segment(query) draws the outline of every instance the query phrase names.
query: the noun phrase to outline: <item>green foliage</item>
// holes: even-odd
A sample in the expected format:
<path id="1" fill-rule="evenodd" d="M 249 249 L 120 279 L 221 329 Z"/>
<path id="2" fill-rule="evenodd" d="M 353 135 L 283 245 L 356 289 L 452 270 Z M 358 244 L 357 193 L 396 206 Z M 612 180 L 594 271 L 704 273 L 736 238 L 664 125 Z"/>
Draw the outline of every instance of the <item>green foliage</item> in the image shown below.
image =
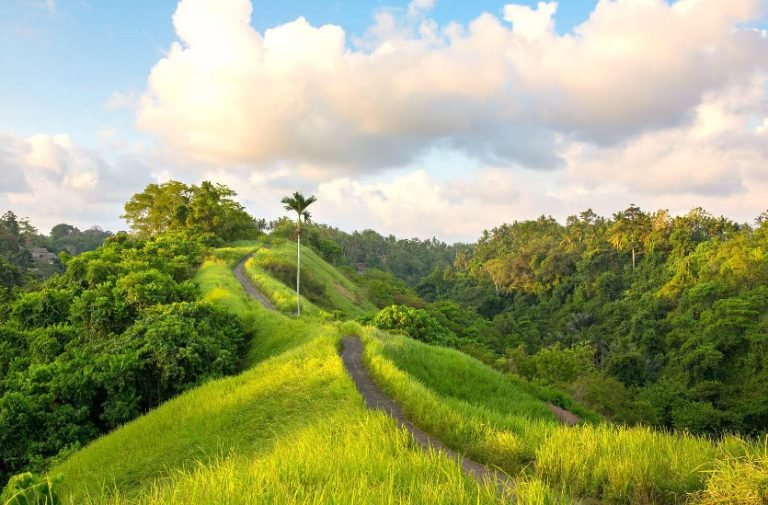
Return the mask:
<path id="1" fill-rule="evenodd" d="M 49 477 L 41 477 L 28 472 L 13 476 L 0 494 L 0 502 L 4 505 L 59 505 L 61 502 L 55 489 L 59 479 L 52 479 Z"/>
<path id="2" fill-rule="evenodd" d="M 650 429 L 583 424 L 574 429 L 560 426 L 539 398 L 545 398 L 580 413 L 584 419 L 600 420 L 555 390 L 502 373 L 453 349 L 431 346 L 400 335 L 391 335 L 350 322 L 336 325 L 311 316 L 296 320 L 265 310 L 248 299 L 229 269 L 255 245 L 219 250 L 196 274 L 206 302 L 219 305 L 241 318 L 256 334 L 249 344 L 250 369 L 236 377 L 212 380 L 177 397 L 78 452 L 54 470 L 65 474 L 60 493 L 66 501 L 93 503 L 248 503 L 268 501 L 295 503 L 496 503 L 505 500 L 491 484 L 481 485 L 460 472 L 458 464 L 437 453 L 417 451 L 407 435 L 379 413 L 368 412 L 344 370 L 337 354 L 342 333 L 362 336 L 366 363 L 375 381 L 398 401 L 410 420 L 460 452 L 513 474 L 517 503 L 570 503 L 573 497 L 587 503 L 683 503 L 701 501 L 719 469 L 758 453 L 753 443 L 732 436 L 717 440 Z M 746 497 L 760 489 L 760 465 L 734 475 L 724 489 L 743 489 L 728 496 Z M 593 359 L 592 374 L 627 389 L 618 379 L 594 371 L 595 346 L 583 345 L 583 353 L 564 347 L 547 349 L 558 360 L 586 355 Z M 473 320 L 448 304 L 437 309 L 450 321 Z M 679 396 L 671 386 L 658 392 L 659 398 Z"/>
<path id="3" fill-rule="evenodd" d="M 380 329 L 391 330 L 404 333 L 417 340 L 429 343 L 448 345 L 456 343 L 456 335 L 440 323 L 424 309 L 416 309 L 401 305 L 391 305 L 384 308 L 375 315 L 371 321 L 373 325 Z"/>
<path id="4" fill-rule="evenodd" d="M 55 225 L 52 229 L 46 243 L 47 248 L 55 252 L 65 252 L 71 256 L 75 256 L 87 251 L 94 250 L 103 244 L 105 240 L 113 235 L 112 232 L 104 231 L 97 227 L 93 227 L 84 231 L 82 231 L 76 227 L 65 223 Z"/>
<path id="5" fill-rule="evenodd" d="M 596 409 L 623 422 L 640 422 L 701 433 L 732 431 L 758 434 L 768 424 L 768 395 L 768 349 L 763 341 L 768 327 L 768 235 L 763 220 L 756 229 L 712 216 L 700 208 L 674 218 L 664 209 L 650 214 L 633 205 L 607 219 L 588 211 L 569 217 L 564 226 L 549 217 L 503 225 L 484 233 L 476 246 L 457 256 L 453 267 L 435 271 L 421 281 L 418 290 L 433 299 L 454 301 L 493 322 L 496 335 L 482 342 L 498 354 L 500 367 L 566 389 Z M 579 361 L 568 354 L 586 347 L 592 350 Z"/>
<path id="6" fill-rule="evenodd" d="M 151 240 L 133 240 L 124 235 L 113 236 L 101 248 L 70 259 L 64 275 L 51 277 L 37 289 L 19 293 L 4 305 L 9 320 L 0 326 L 0 479 L 24 469 L 41 469 L 50 458 L 76 449 L 105 431 L 121 425 L 201 381 L 235 372 L 242 360 L 246 330 L 235 316 L 207 303 L 196 302 L 197 290 L 188 278 L 202 258 L 204 236 L 159 235 Z"/>
<path id="7" fill-rule="evenodd" d="M 231 198 L 237 194 L 226 186 L 205 181 L 198 186 L 185 184 L 178 181 L 170 181 L 165 183 L 148 185 L 143 192 L 136 194 L 125 204 L 123 217 L 139 236 L 146 237 L 172 231 L 187 231 L 199 234 L 212 234 L 223 240 L 233 240 L 257 237 L 265 223 L 255 220 L 245 212 L 244 208 Z"/>
<path id="8" fill-rule="evenodd" d="M 426 276 L 435 269 L 451 265 L 458 251 L 465 249 L 465 245 L 449 245 L 436 239 L 422 240 L 416 238 L 408 239 L 398 239 L 392 235 L 385 237 L 372 230 L 350 233 L 325 225 L 305 222 L 302 226 L 302 240 L 320 254 L 329 263 L 382 271 L 389 273 L 402 280 L 409 286 L 414 287 Z M 295 226 L 288 219 L 281 219 L 270 223 L 271 236 L 287 239 L 295 239 Z M 384 306 L 389 303 L 384 303 L 379 306 Z"/>
<path id="9" fill-rule="evenodd" d="M 377 307 L 381 308 L 391 305 L 405 305 L 416 308 L 424 308 L 426 304 L 404 281 L 396 277 L 391 273 L 372 268 L 366 268 L 361 274 L 351 268 L 347 268 L 343 270 L 357 284 L 365 289 L 367 298 Z"/>

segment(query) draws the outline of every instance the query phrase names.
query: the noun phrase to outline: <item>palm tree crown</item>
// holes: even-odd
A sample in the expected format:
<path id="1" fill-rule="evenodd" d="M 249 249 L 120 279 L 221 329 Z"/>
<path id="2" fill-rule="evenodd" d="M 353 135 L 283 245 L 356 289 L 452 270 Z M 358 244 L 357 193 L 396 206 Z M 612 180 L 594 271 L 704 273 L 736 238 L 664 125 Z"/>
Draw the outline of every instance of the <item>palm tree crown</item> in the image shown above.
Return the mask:
<path id="1" fill-rule="evenodd" d="M 303 194 L 299 192 L 294 192 L 292 196 L 283 198 L 281 202 L 286 210 L 297 212 L 297 230 L 301 232 L 302 217 L 304 218 L 304 222 L 309 222 L 311 217 L 310 213 L 305 209 L 310 205 L 316 201 L 316 197 L 313 194 L 306 199 Z"/>

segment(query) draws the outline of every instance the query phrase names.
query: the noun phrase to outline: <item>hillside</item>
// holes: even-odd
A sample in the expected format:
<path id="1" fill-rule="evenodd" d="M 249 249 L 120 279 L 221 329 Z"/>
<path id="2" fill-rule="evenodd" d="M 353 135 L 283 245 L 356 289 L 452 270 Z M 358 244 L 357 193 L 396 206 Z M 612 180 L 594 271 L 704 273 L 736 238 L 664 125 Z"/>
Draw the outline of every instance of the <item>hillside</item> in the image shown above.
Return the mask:
<path id="1" fill-rule="evenodd" d="M 719 441 L 699 437 L 588 423 L 571 428 L 560 425 L 542 401 L 530 395 L 521 381 L 509 378 L 458 351 L 428 345 L 349 322 L 331 322 L 326 309 L 355 312 L 347 304 L 350 298 L 343 290 L 323 300 L 324 309 L 310 308 L 300 320 L 267 310 L 249 298 L 230 271 L 245 255 L 256 254 L 246 265 L 249 275 L 280 308 L 280 294 L 291 291 L 261 266 L 260 257 L 280 258 L 281 248 L 262 250 L 256 242 L 219 250 L 202 265 L 195 278 L 206 299 L 237 315 L 253 331 L 242 375 L 211 381 L 170 400 L 153 411 L 87 446 L 53 469 L 52 474 L 62 474 L 61 492 L 66 503 L 394 503 L 498 503 L 501 499 L 493 485 L 478 483 L 440 453 L 420 451 L 409 436 L 381 413 L 368 411 L 339 359 L 341 336 L 355 334 L 363 339 L 365 362 L 374 381 L 397 401 L 409 419 L 453 449 L 513 475 L 518 503 L 554 503 L 596 499 L 610 503 L 684 503 L 687 499 L 711 504 L 722 493 L 733 497 L 757 488 L 749 479 L 760 478 L 766 455 L 754 444 L 732 437 Z M 317 257 L 302 266 L 326 286 L 345 285 L 343 276 Z M 286 244 L 282 259 L 289 262 Z"/>

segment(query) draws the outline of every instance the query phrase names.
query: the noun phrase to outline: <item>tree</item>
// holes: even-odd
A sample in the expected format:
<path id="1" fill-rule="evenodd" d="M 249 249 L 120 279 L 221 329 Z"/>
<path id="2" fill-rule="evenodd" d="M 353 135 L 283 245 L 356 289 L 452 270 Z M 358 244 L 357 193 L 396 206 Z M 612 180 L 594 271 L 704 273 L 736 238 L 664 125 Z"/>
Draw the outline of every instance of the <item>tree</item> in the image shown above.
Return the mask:
<path id="1" fill-rule="evenodd" d="M 142 238 L 170 231 L 190 231 L 194 233 L 211 233 L 224 240 L 232 240 L 240 238 L 251 238 L 260 231 L 257 223 L 244 209 L 239 203 L 231 198 L 237 195 L 233 190 L 224 185 L 203 181 L 199 186 L 186 184 L 176 181 L 170 181 L 159 185 L 155 184 L 148 185 L 143 192 L 135 194 L 124 206 L 125 212 L 122 216 L 136 233 Z"/>
<path id="2" fill-rule="evenodd" d="M 630 248 L 632 256 L 632 266 L 634 270 L 636 266 L 636 255 L 637 251 L 644 243 L 651 230 L 651 224 L 650 217 L 634 204 L 630 204 L 630 207 L 623 211 L 614 214 L 614 222 L 608 231 L 609 236 L 609 240 L 619 251 Z"/>
<path id="3" fill-rule="evenodd" d="M 297 279 L 296 283 L 297 299 L 297 314 L 299 317 L 301 312 L 300 299 L 300 274 L 301 244 L 302 216 L 307 223 L 311 217 L 306 208 L 317 200 L 314 195 L 307 198 L 299 192 L 295 192 L 291 197 L 285 197 L 281 200 L 286 210 L 293 211 L 297 213 L 296 229 L 297 233 Z"/>

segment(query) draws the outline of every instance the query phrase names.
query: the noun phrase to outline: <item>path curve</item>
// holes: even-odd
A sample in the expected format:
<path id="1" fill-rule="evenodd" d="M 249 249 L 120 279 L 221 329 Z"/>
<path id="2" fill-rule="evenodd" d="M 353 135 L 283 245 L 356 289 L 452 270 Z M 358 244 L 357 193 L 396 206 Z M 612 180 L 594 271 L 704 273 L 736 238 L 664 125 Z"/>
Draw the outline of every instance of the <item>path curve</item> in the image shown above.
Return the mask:
<path id="1" fill-rule="evenodd" d="M 451 460 L 459 461 L 464 472 L 481 482 L 488 481 L 496 482 L 500 494 L 505 495 L 511 493 L 514 486 L 514 480 L 506 474 L 499 470 L 493 469 L 465 457 L 448 448 L 439 440 L 429 435 L 417 427 L 405 417 L 398 405 L 373 382 L 365 366 L 363 359 L 363 347 L 360 338 L 355 336 L 344 336 L 343 341 L 342 360 L 348 372 L 365 401 L 369 409 L 382 411 L 398 423 L 400 427 L 408 431 L 416 442 L 424 449 L 438 451 Z"/>
<path id="2" fill-rule="evenodd" d="M 577 424 L 580 420 L 579 416 L 567 410 L 557 406 L 552 403 L 546 403 L 548 408 L 558 419 L 560 421 L 567 426 L 573 426 Z"/>
<path id="3" fill-rule="evenodd" d="M 253 257 L 253 253 L 245 257 L 233 270 L 234 275 L 248 294 L 257 301 L 265 308 L 272 311 L 276 311 L 277 309 L 268 298 L 255 287 L 245 272 L 244 266 L 247 261 Z"/>

